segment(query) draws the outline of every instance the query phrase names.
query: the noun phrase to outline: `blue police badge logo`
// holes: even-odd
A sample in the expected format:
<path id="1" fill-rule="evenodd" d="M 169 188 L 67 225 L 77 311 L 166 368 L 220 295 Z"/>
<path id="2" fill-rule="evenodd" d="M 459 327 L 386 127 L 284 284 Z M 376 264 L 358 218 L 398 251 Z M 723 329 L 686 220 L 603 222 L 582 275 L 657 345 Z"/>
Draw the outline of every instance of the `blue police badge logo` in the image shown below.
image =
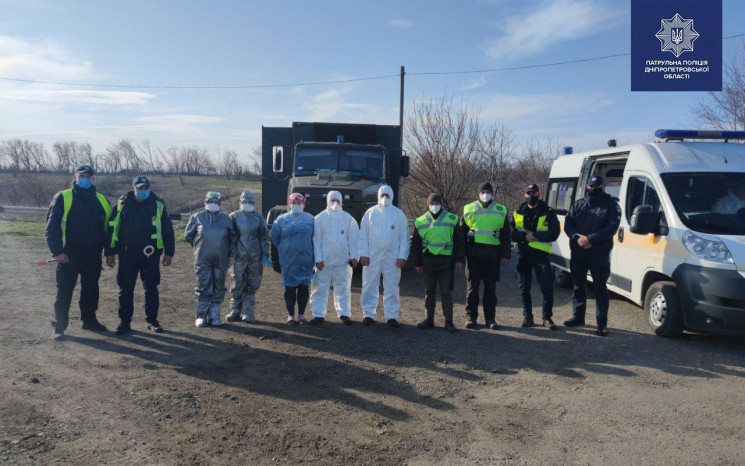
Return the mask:
<path id="1" fill-rule="evenodd" d="M 342 229 L 340 232 L 341 235 L 344 235 L 345 231 Z"/>
<path id="2" fill-rule="evenodd" d="M 661 41 L 661 51 L 669 51 L 678 59 L 682 53 L 694 50 L 693 43 L 699 36 L 693 26 L 693 19 L 685 19 L 676 13 L 671 19 L 661 19 L 661 29 L 654 35 Z"/>
<path id="3" fill-rule="evenodd" d="M 391 229 L 395 229 L 395 225 L 391 225 L 390 229 L 391 227 Z"/>

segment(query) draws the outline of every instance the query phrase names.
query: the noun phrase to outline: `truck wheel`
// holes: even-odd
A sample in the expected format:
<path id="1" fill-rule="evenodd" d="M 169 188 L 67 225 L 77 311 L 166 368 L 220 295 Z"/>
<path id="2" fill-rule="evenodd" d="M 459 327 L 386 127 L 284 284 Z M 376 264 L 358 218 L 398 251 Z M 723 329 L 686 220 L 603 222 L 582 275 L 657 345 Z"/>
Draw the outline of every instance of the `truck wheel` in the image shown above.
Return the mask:
<path id="1" fill-rule="evenodd" d="M 570 273 L 556 267 L 553 267 L 554 277 L 554 286 L 561 288 L 572 288 L 572 281 Z"/>
<path id="2" fill-rule="evenodd" d="M 644 302 L 644 309 L 646 313 L 648 326 L 659 336 L 666 337 L 677 337 L 681 335 L 683 331 L 683 324 L 680 303 L 675 284 L 668 281 L 659 281 L 651 285 L 647 291 Z"/>

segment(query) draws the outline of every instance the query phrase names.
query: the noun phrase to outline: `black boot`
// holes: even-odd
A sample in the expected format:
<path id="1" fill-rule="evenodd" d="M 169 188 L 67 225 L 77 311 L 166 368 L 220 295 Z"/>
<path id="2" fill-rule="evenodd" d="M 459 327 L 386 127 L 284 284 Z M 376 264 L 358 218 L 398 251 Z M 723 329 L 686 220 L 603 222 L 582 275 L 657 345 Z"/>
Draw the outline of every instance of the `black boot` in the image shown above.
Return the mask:
<path id="1" fill-rule="evenodd" d="M 543 326 L 550 328 L 548 329 L 553 331 L 558 329 L 557 328 L 557 327 L 553 320 L 549 318 L 550 319 L 545 319 L 543 322 Z"/>
<path id="2" fill-rule="evenodd" d="M 426 329 L 433 328 L 434 324 L 433 319 L 429 318 L 427 318 L 421 322 L 417 324 L 417 328 L 420 329 Z"/>
<path id="3" fill-rule="evenodd" d="M 116 330 L 115 329 L 115 334 L 118 335 L 122 335 L 131 332 L 131 326 L 129 321 L 121 321 Z"/>
<path id="4" fill-rule="evenodd" d="M 397 328 L 401 326 L 400 325 L 396 319 L 388 319 L 387 322 L 388 325 L 393 328 Z"/>
<path id="5" fill-rule="evenodd" d="M 308 322 L 311 325 L 318 325 L 324 323 L 325 319 L 326 318 L 320 317 L 315 317 Z"/>
<path id="6" fill-rule="evenodd" d="M 582 326 L 586 324 L 583 318 L 573 317 L 570 319 L 565 321 L 564 324 L 565 326 L 570 327 Z"/>
<path id="7" fill-rule="evenodd" d="M 156 318 L 146 318 L 147 328 L 157 333 L 162 333 L 163 329 Z"/>
<path id="8" fill-rule="evenodd" d="M 526 327 L 532 327 L 535 325 L 534 320 L 532 316 L 525 316 L 521 325 L 521 327 L 525 328 Z"/>
<path id="9" fill-rule="evenodd" d="M 452 334 L 457 332 L 457 330 L 452 321 L 447 321 L 445 324 L 445 331 L 448 333 Z"/>
<path id="10" fill-rule="evenodd" d="M 99 332 L 102 332 L 107 330 L 107 328 L 95 319 L 92 320 L 87 322 L 83 322 L 82 327 L 82 329 L 87 330 Z"/>

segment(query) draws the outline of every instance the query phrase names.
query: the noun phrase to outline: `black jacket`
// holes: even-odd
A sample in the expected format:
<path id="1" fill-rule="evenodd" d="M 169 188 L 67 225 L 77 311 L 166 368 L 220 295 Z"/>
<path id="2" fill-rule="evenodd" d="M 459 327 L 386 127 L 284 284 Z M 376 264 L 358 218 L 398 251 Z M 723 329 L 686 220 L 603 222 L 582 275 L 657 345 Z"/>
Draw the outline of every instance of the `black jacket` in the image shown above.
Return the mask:
<path id="1" fill-rule="evenodd" d="M 422 251 L 422 239 L 415 227 L 414 229 L 411 241 L 411 254 L 415 267 L 423 266 L 424 256 L 435 257 L 428 251 Z M 446 257 L 450 261 L 454 260 L 463 263 L 465 260 L 464 240 L 462 231 L 456 223 L 453 233 L 453 242 L 454 244 L 452 256 L 436 256 L 439 257 Z M 441 210 L 436 214 L 431 214 L 436 220 L 446 210 Z"/>
<path id="2" fill-rule="evenodd" d="M 512 239 L 517 245 L 520 256 L 532 254 L 537 257 L 544 256 L 548 256 L 548 253 L 528 246 L 528 241 L 526 240 L 527 232 L 532 232 L 538 241 L 545 242 L 552 242 L 556 240 L 561 232 L 559 221 L 554 211 L 543 201 L 539 201 L 536 207 L 531 209 L 526 202 L 520 205 L 516 212 L 521 215 L 525 216 L 524 223 L 525 232 L 517 231 L 513 214 L 510 218 L 510 222 Z M 545 215 L 548 228 L 548 231 L 537 231 L 538 222 L 538 218 Z"/>
<path id="3" fill-rule="evenodd" d="M 509 220 L 510 219 L 506 218 L 503 226 L 499 233 L 500 244 L 495 246 L 478 243 L 474 242 L 472 237 L 467 236 L 470 229 L 466 224 L 462 216 L 461 218 L 461 228 L 464 236 L 466 247 L 466 256 L 487 260 L 496 260 L 502 258 L 511 258 L 511 246 Z M 492 201 L 486 204 L 479 201 L 484 208 L 490 205 Z"/>
<path id="4" fill-rule="evenodd" d="M 66 229 L 66 246 L 78 246 L 103 247 L 106 237 L 106 231 L 103 226 L 108 223 L 105 211 L 97 197 L 95 186 L 85 189 L 81 189 L 73 181 L 72 186 L 73 193 L 72 204 L 67 218 Z M 48 246 L 52 255 L 56 256 L 65 252 L 62 242 L 62 236 L 61 223 L 64 211 L 63 198 L 60 192 L 53 198 L 48 211 L 45 233 Z"/>
<path id="5" fill-rule="evenodd" d="M 155 230 L 152 223 L 157 213 L 156 201 L 165 202 L 153 193 L 143 202 L 137 202 L 134 193 L 130 191 L 121 197 L 113 209 L 111 217 L 112 221 L 118 213 L 120 205 L 124 206 L 120 221 L 119 240 L 116 247 L 110 248 L 113 227 L 108 228 L 106 247 L 106 255 L 110 256 L 119 253 L 121 247 L 129 247 L 141 250 L 148 245 L 156 246 L 156 239 L 150 238 Z M 164 246 L 163 254 L 173 257 L 175 249 L 174 230 L 167 210 L 165 206 L 161 218 L 161 230 Z"/>
<path id="6" fill-rule="evenodd" d="M 587 236 L 591 245 L 589 252 L 599 252 L 610 251 L 613 247 L 613 237 L 619 228 L 621 217 L 621 209 L 608 193 L 603 193 L 595 197 L 588 196 L 574 202 L 565 218 L 564 231 L 570 239 L 570 246 L 572 250 L 583 249 L 578 245 L 576 235 L 581 234 Z"/>

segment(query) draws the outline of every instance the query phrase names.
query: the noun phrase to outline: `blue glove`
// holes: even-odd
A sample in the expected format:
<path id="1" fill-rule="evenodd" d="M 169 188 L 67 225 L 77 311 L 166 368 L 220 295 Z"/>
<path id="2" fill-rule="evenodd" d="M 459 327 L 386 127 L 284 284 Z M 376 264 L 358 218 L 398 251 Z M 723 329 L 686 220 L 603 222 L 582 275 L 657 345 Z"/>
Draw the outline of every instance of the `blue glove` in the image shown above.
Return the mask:
<path id="1" fill-rule="evenodd" d="M 273 262 L 271 261 L 267 255 L 263 255 L 261 260 L 262 262 L 266 267 L 273 268 L 274 266 Z"/>

